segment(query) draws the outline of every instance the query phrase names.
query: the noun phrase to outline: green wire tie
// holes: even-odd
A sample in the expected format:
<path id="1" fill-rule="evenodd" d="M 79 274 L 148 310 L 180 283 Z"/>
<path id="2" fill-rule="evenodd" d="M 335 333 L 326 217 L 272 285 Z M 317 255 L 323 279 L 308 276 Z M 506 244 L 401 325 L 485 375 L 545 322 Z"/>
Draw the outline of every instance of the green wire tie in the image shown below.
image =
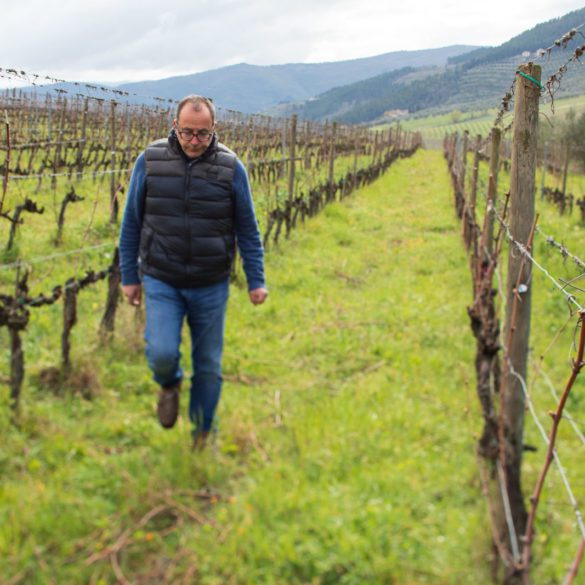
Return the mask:
<path id="1" fill-rule="evenodd" d="M 533 77 L 518 70 L 516 73 L 537 85 L 541 90 L 543 89 L 543 85 L 536 79 Z"/>

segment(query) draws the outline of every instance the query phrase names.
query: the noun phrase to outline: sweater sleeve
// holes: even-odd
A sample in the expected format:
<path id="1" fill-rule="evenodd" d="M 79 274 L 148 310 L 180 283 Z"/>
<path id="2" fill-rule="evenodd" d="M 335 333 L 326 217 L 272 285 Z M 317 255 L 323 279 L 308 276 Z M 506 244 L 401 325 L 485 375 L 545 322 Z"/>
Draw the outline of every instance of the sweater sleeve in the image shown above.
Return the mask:
<path id="1" fill-rule="evenodd" d="M 236 164 L 233 180 L 233 188 L 235 195 L 235 228 L 237 244 L 241 255 L 248 285 L 248 290 L 252 290 L 265 287 L 264 266 L 264 252 L 255 211 L 247 172 L 242 162 L 238 160 Z"/>
<path id="2" fill-rule="evenodd" d="M 139 245 L 146 185 L 146 169 L 144 152 L 137 157 L 128 188 L 126 204 L 119 237 L 120 266 L 123 285 L 140 284 L 138 265 Z"/>

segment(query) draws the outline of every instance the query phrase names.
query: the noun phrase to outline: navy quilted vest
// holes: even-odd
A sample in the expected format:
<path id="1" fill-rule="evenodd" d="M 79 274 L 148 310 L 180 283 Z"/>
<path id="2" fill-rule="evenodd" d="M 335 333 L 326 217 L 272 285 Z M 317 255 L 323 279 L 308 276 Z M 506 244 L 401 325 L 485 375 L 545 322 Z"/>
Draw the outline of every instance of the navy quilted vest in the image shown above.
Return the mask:
<path id="1" fill-rule="evenodd" d="M 235 250 L 233 177 L 237 158 L 233 152 L 217 141 L 217 135 L 213 137 L 211 144 L 201 157 L 191 160 L 185 156 L 173 131 L 168 138 L 151 143 L 145 151 L 146 169 L 146 195 L 139 253 L 141 272 L 181 288 L 206 286 L 219 282 L 229 276 Z"/>

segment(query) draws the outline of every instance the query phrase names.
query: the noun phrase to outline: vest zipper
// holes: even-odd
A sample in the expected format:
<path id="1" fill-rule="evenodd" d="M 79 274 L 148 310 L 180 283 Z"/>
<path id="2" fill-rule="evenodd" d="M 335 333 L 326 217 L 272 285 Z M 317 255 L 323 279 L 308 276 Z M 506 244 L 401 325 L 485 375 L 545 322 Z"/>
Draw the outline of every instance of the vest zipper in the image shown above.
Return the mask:
<path id="1" fill-rule="evenodd" d="M 186 231 L 188 235 L 188 244 L 189 256 L 186 262 L 187 279 L 191 276 L 190 272 L 193 254 L 192 249 L 192 239 L 190 215 L 190 188 L 191 168 L 195 161 L 190 161 L 187 165 L 187 171 L 185 175 L 185 187 L 184 191 L 185 195 L 185 206 L 186 208 L 185 213 Z"/>

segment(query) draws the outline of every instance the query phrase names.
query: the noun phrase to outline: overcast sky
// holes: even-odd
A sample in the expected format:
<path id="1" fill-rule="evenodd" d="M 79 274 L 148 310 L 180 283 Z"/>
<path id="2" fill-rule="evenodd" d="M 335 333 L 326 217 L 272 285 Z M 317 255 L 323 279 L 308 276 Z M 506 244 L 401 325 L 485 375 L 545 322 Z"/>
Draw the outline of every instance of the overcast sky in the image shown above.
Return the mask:
<path id="1" fill-rule="evenodd" d="M 539 23 L 583 7 L 583 0 L 498 0 L 478 2 L 455 0 L 440 2 L 433 0 L 293 0 L 85 0 L 2 0 L 2 32 L 0 36 L 0 67 L 19 69 L 74 81 L 96 81 L 111 82 L 155 79 L 198 72 L 243 62 L 261 65 L 301 62 L 333 61 L 371 56 L 393 51 L 436 48 L 454 44 L 497 45 Z"/>

